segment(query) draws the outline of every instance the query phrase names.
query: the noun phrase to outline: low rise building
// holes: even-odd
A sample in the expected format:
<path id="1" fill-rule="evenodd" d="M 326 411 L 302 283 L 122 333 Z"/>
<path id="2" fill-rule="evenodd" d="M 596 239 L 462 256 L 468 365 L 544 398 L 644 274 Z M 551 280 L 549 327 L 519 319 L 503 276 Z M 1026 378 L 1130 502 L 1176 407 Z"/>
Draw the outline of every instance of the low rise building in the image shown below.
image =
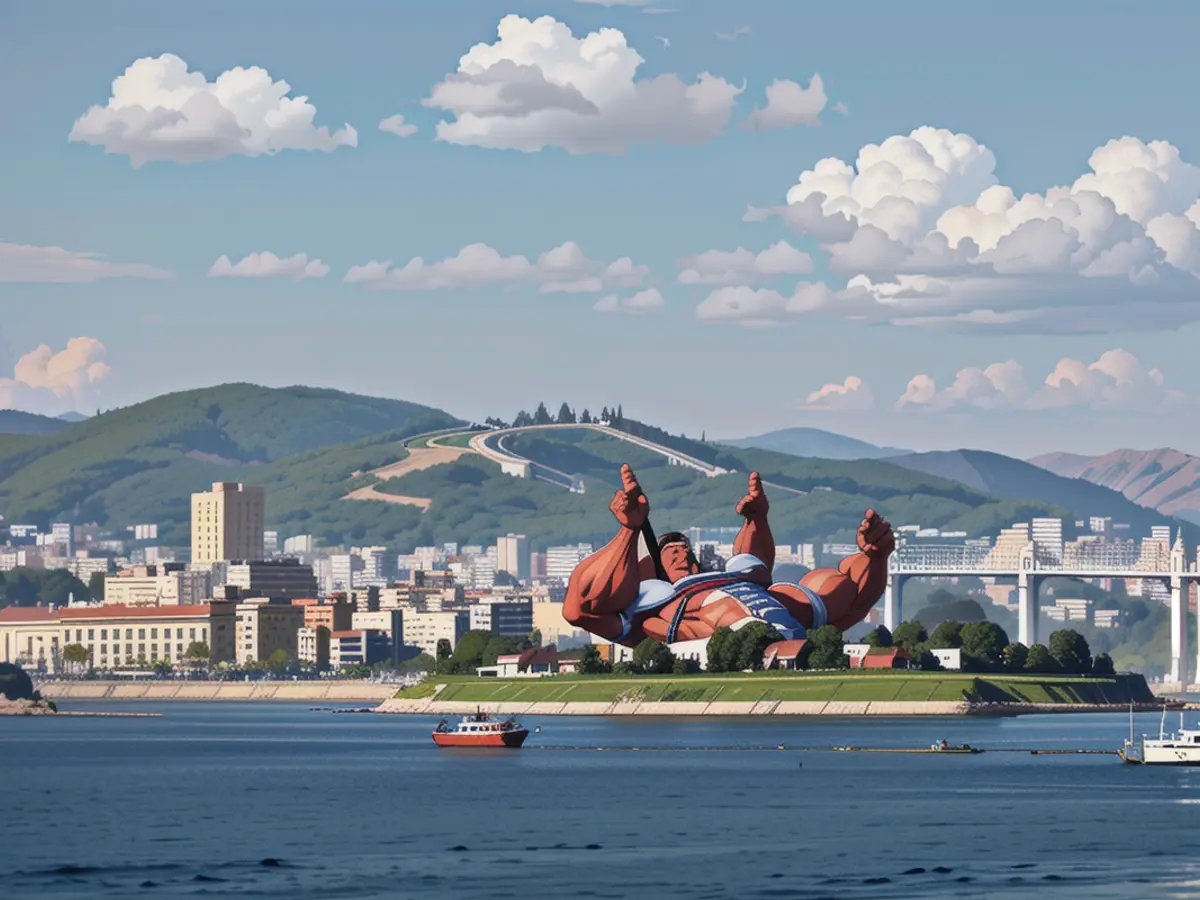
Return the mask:
<path id="1" fill-rule="evenodd" d="M 345 631 L 335 632 L 330 635 L 330 647 L 329 656 L 330 666 L 336 670 L 350 665 L 361 664 L 372 665 L 376 663 L 390 661 L 393 656 L 393 645 L 391 636 L 382 631 L 373 629 L 353 629 Z"/>
<path id="2" fill-rule="evenodd" d="M 237 587 L 240 597 L 265 597 L 275 600 L 289 602 L 294 599 L 310 598 L 318 595 L 318 585 L 311 566 L 303 565 L 296 559 L 284 558 L 280 559 L 232 562 L 225 567 L 225 584 Z"/>
<path id="3" fill-rule="evenodd" d="M 163 659 L 173 663 L 183 662 L 193 644 L 207 644 L 211 664 L 234 659 L 235 619 L 234 604 L 212 603 L 154 607 L 109 605 L 55 609 L 10 607 L 0 611 L 0 661 L 16 663 L 36 671 L 54 674 L 65 671 L 62 653 L 67 645 L 79 644 L 89 651 L 91 667 L 106 669 L 146 666 Z"/>
<path id="4" fill-rule="evenodd" d="M 103 602 L 107 605 L 144 606 L 194 605 L 204 603 L 212 594 L 211 574 L 202 570 L 188 571 L 183 564 L 168 563 L 160 566 L 136 566 L 106 577 Z"/>
<path id="5" fill-rule="evenodd" d="M 303 598 L 292 601 L 293 605 L 301 607 L 304 611 L 304 625 L 311 628 L 324 627 L 330 632 L 335 631 L 349 630 L 352 626 L 352 617 L 354 613 L 354 608 L 352 604 L 343 600 L 331 602 L 325 602 L 312 598 Z"/>
<path id="6" fill-rule="evenodd" d="M 305 626 L 303 608 L 287 602 L 274 601 L 264 597 L 245 600 L 236 604 L 236 642 L 235 661 L 240 665 L 255 661 L 265 661 L 281 649 L 292 659 L 298 659 L 298 631 Z"/>
<path id="7" fill-rule="evenodd" d="M 469 614 L 464 611 L 436 611 L 434 612 L 411 612 L 403 618 L 403 644 L 418 647 L 421 651 L 436 657 L 438 641 L 448 640 L 452 649 L 469 628 Z"/>
<path id="8" fill-rule="evenodd" d="M 297 633 L 297 657 L 299 661 L 309 663 L 323 668 L 329 665 L 330 659 L 330 648 L 331 634 L 330 629 L 322 625 L 301 627 Z"/>

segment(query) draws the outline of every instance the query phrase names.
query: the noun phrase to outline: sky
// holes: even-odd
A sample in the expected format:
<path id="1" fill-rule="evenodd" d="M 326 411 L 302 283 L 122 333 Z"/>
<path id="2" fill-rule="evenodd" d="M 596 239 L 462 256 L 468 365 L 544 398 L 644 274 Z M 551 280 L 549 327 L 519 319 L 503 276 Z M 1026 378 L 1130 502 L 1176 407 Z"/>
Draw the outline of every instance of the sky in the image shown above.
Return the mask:
<path id="1" fill-rule="evenodd" d="M 691 436 L 737 437 L 793 426 L 818 427 L 913 450 L 977 447 L 1019 456 L 1167 446 L 1200 455 L 1200 368 L 1192 364 L 1200 305 L 1200 130 L 1187 72 L 1200 8 L 1189 2 L 1072 5 L 1016 0 L 1003 4 L 686 0 L 169 3 L 122 1 L 14 5 L 0 42 L 0 119 L 0 406 L 52 414 L 125 406 L 165 392 L 236 381 L 314 385 L 422 402 L 474 420 L 567 401 L 578 410 L 621 404 L 626 414 Z"/>

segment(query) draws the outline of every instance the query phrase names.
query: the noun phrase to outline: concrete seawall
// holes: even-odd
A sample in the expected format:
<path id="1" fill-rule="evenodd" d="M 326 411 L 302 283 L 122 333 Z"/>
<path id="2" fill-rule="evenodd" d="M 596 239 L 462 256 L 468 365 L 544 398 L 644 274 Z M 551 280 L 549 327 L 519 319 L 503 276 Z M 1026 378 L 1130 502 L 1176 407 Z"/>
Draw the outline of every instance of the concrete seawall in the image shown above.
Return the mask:
<path id="1" fill-rule="evenodd" d="M 932 716 L 965 715 L 971 712 L 970 706 L 963 702 L 845 702 L 768 701 L 748 702 L 641 702 L 637 701 L 597 702 L 522 702 L 483 703 L 442 701 L 427 699 L 387 699 L 375 711 L 381 713 L 423 715 L 456 715 L 474 712 L 478 709 L 500 715 L 657 716 L 757 716 L 761 715 L 836 716 L 868 715 L 887 716 Z"/>
<path id="2" fill-rule="evenodd" d="M 80 682 L 48 682 L 36 685 L 43 697 L 57 701 L 82 700 L 212 701 L 251 700 L 310 702 L 352 702 L 377 703 L 394 696 L 398 686 L 365 682 L 241 682 L 163 681 L 132 682 L 84 681 Z"/>

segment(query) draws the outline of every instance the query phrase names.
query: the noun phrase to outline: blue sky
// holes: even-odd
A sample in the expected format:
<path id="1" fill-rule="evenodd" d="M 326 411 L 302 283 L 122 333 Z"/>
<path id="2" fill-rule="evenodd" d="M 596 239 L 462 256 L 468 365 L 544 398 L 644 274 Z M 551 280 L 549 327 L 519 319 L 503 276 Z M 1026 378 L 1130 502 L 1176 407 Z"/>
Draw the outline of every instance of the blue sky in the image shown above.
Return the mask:
<path id="1" fill-rule="evenodd" d="M 129 404 L 162 392 L 242 379 L 272 385 L 307 383 L 430 403 L 466 417 L 508 416 L 541 400 L 584 407 L 621 402 L 628 413 L 685 433 L 732 436 L 806 424 L 918 449 L 977 445 L 1019 455 L 1168 445 L 1200 454 L 1200 374 L 1190 362 L 1198 318 L 1187 210 L 1200 193 L 1187 164 L 1200 158 L 1187 72 L 1195 6 L 1164 2 L 1140 16 L 1127 4 L 1006 3 L 1002 8 L 939 2 L 828 4 L 663 0 L 678 12 L 649 14 L 637 6 L 547 0 L 542 3 L 389 3 L 26 4 L 9 11 L 0 44 L 0 104 L 0 242 L 25 248 L 0 253 L 0 402 L 44 412 Z M 494 100 L 500 74 L 446 80 L 473 45 L 496 43 L 498 23 L 507 15 L 554 17 L 578 39 L 601 28 L 617 29 L 642 61 L 638 82 L 673 73 L 689 85 L 704 71 L 739 89 L 725 123 L 666 98 L 646 99 L 637 116 L 604 105 L 612 73 L 541 67 L 540 78 L 559 104 L 579 102 L 610 117 L 598 132 L 615 142 L 631 121 L 644 137 L 619 154 L 548 147 L 532 152 L 435 140 L 435 127 Z M 211 81 L 234 67 L 260 66 L 316 107 L 315 125 L 357 129 L 357 146 L 133 165 L 108 132 L 69 142 L 75 120 L 109 101 L 113 83 L 135 60 L 173 54 Z M 827 235 L 782 221 L 743 222 L 747 207 L 782 207 L 801 174 L 830 156 L 854 164 L 861 148 L 925 126 L 969 136 L 995 157 L 987 172 L 943 183 L 946 197 L 966 184 L 970 194 L 932 202 L 922 227 L 900 234 L 892 206 L 857 216 L 853 257 L 839 267 Z M 891 254 L 916 247 L 948 205 L 973 205 L 983 185 L 1002 184 L 1020 195 L 1076 185 L 1095 149 L 1123 136 L 1172 144 L 1184 162 L 1131 181 L 1119 172 L 1073 207 L 1067 231 L 1011 225 L 995 247 L 963 252 L 936 271 Z M 415 256 L 431 264 L 477 242 L 528 261 L 571 240 L 594 264 L 588 275 L 625 256 L 646 273 L 590 291 L 540 293 L 538 272 L 431 289 L 390 279 Z M 711 271 L 710 284 L 679 284 L 680 260 L 713 250 L 761 252 L 780 240 L 812 258 L 811 272 Z M 817 72 L 827 99 L 816 126 L 784 104 L 772 130 L 740 128 L 778 78 L 807 88 Z M 329 266 L 324 278 L 206 277 L 215 260 L 269 251 L 283 258 L 302 253 Z M 483 117 L 490 142 L 561 138 L 577 126 L 560 109 Z M 45 256 L 48 246 L 142 267 L 124 275 L 63 283 L 62 260 Z M 392 277 L 347 284 L 348 270 L 390 260 Z M 878 288 L 908 273 L 926 278 L 894 304 Z M 419 130 L 404 139 L 379 130 L 380 121 L 397 113 Z M 944 233 L 980 240 L 990 226 L 938 226 Z M 443 109 L 422 104 L 438 84 L 458 98 Z M 1123 219 L 1097 238 L 1109 203 Z M 870 289 L 847 289 L 848 276 L 869 271 Z M 818 303 L 796 283 L 829 285 Z M 1154 209 L 1129 193 L 1157 190 Z M 845 207 L 819 207 L 825 226 Z M 707 133 L 672 144 L 690 127 Z"/>

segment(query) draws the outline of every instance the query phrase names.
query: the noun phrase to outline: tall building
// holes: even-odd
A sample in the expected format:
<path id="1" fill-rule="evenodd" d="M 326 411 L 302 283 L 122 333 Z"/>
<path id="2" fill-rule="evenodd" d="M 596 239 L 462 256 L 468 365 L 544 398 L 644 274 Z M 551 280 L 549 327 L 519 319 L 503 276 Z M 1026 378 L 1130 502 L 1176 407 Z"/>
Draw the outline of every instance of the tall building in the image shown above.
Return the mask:
<path id="1" fill-rule="evenodd" d="M 1171 531 L 1170 526 L 1151 526 L 1151 539 L 1157 541 L 1165 541 L 1169 545 L 1171 541 Z"/>
<path id="2" fill-rule="evenodd" d="M 265 492 L 263 488 L 228 482 L 213 483 L 211 491 L 191 494 L 192 563 L 208 563 L 232 560 L 259 560 L 264 556 Z"/>
<path id="3" fill-rule="evenodd" d="M 529 556 L 527 536 L 510 533 L 502 537 L 498 538 L 496 548 L 496 570 L 506 572 L 519 579 L 530 577 L 528 566 Z"/>
<path id="4" fill-rule="evenodd" d="M 548 547 L 546 553 L 546 578 L 551 579 L 558 579 L 564 582 L 568 581 L 576 566 L 594 552 L 591 543 L 580 543 L 582 544 Z"/>
<path id="5" fill-rule="evenodd" d="M 529 573 L 530 580 L 544 580 L 546 577 L 546 556 L 544 553 L 530 552 Z"/>
<path id="6" fill-rule="evenodd" d="M 304 608 L 287 603 L 275 602 L 266 597 L 248 599 L 236 605 L 236 662 L 241 665 L 251 661 L 265 661 L 278 650 L 284 650 L 291 659 L 299 659 L 298 631 L 306 626 Z"/>
<path id="7" fill-rule="evenodd" d="M 1031 536 L 1037 547 L 1038 554 L 1040 561 L 1051 562 L 1061 564 L 1063 557 L 1063 521 L 1058 518 L 1039 517 L 1031 519 Z"/>

